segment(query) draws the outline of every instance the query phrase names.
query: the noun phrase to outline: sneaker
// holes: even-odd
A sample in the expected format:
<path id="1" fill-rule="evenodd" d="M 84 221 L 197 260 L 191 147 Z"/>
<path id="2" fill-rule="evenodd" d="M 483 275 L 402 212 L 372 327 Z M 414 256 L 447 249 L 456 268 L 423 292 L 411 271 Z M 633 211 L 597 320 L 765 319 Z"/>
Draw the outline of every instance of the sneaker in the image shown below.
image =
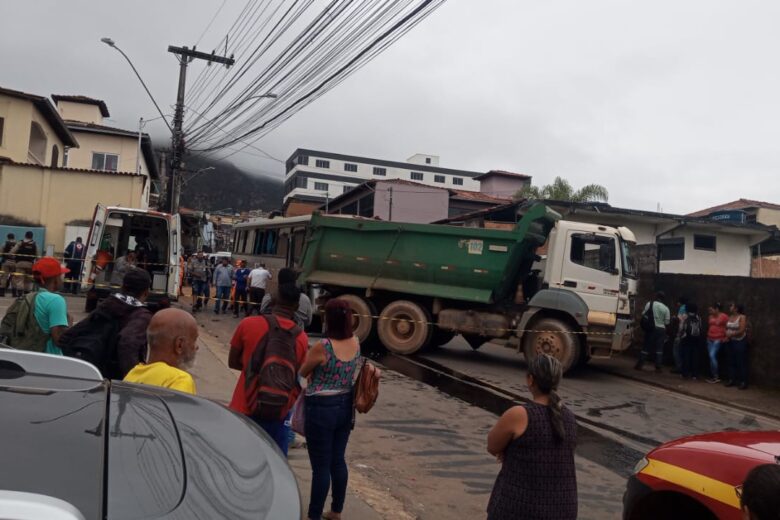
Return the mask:
<path id="1" fill-rule="evenodd" d="M 714 378 L 710 378 L 706 380 L 707 383 L 714 384 L 719 383 L 721 380 L 719 378 L 715 377 Z"/>

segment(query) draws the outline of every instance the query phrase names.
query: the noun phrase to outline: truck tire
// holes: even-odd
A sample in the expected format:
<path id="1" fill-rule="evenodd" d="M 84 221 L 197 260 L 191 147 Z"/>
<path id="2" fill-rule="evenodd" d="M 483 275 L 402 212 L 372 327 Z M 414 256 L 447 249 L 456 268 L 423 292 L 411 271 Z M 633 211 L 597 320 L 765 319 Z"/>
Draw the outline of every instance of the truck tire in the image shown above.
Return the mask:
<path id="1" fill-rule="evenodd" d="M 541 332 L 528 332 L 523 335 L 523 352 L 528 363 L 540 354 L 548 354 L 558 359 L 561 363 L 564 374 L 575 367 L 580 358 L 580 342 L 568 324 L 558 319 L 552 318 L 542 318 L 532 324 L 531 328 Z"/>
<path id="2" fill-rule="evenodd" d="M 372 302 L 356 295 L 350 294 L 344 294 L 335 299 L 346 301 L 349 305 L 354 313 L 353 320 L 353 331 L 361 344 L 368 344 L 374 339 L 376 333 L 373 316 L 376 316 L 376 308 Z"/>
<path id="3" fill-rule="evenodd" d="M 417 303 L 406 300 L 398 300 L 389 304 L 382 310 L 377 327 L 377 333 L 382 344 L 391 352 L 401 355 L 410 355 L 427 346 L 431 340 L 434 328 L 429 312 Z"/>

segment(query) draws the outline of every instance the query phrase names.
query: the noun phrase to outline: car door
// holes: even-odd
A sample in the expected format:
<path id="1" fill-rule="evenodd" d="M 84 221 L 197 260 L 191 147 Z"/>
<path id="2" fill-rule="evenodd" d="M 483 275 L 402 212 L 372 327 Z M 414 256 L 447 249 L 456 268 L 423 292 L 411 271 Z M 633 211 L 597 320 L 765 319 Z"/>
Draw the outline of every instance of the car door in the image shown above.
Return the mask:
<path id="1" fill-rule="evenodd" d="M 107 207 L 98 203 L 95 208 L 91 225 L 87 241 L 87 246 L 82 269 L 81 278 L 83 287 L 82 288 L 86 290 L 94 281 L 97 274 L 96 257 L 100 246 L 107 215 Z"/>
<path id="2" fill-rule="evenodd" d="M 562 273 L 563 286 L 579 294 L 587 304 L 589 309 L 589 321 L 607 325 L 614 324 L 617 310 L 620 275 L 616 237 L 608 234 L 592 233 L 572 230 L 567 233 L 565 258 L 563 262 Z"/>

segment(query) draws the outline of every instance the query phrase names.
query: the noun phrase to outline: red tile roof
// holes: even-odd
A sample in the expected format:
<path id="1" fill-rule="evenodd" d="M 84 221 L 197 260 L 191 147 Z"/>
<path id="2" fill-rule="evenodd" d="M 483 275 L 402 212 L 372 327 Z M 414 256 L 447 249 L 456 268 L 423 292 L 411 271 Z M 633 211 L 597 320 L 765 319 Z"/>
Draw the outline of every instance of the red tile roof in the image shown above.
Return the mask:
<path id="1" fill-rule="evenodd" d="M 741 210 L 752 208 L 756 208 L 780 210 L 780 204 L 776 204 L 767 202 L 753 200 L 741 198 L 735 201 L 704 209 L 688 214 L 688 216 L 699 217 L 707 216 L 716 211 Z"/>
<path id="2" fill-rule="evenodd" d="M 506 171 L 500 170 L 491 170 L 479 176 L 474 177 L 475 180 L 480 180 L 485 179 L 492 176 L 500 176 L 517 178 L 522 179 L 532 179 L 532 176 L 524 174 Z"/>
<path id="3" fill-rule="evenodd" d="M 57 103 L 60 101 L 64 101 L 85 104 L 89 104 L 98 106 L 103 117 L 110 117 L 110 115 L 105 102 L 101 100 L 81 95 L 56 95 L 54 94 L 50 97 Z"/>
<path id="4" fill-rule="evenodd" d="M 456 190 L 450 189 L 450 191 L 454 197 L 460 199 L 494 203 L 497 205 L 511 202 L 511 198 L 496 197 L 485 193 L 461 190 Z"/>

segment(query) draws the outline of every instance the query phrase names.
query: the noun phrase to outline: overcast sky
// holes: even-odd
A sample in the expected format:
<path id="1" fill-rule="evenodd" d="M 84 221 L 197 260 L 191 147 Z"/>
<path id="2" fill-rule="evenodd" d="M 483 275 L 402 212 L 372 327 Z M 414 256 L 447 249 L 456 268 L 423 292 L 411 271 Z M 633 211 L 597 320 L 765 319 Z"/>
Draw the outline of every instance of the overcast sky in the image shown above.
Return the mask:
<path id="1" fill-rule="evenodd" d="M 598 183 L 608 187 L 612 205 L 684 213 L 741 197 L 780 202 L 780 184 L 775 180 L 780 166 L 780 30 L 780 2 L 761 0 L 656 0 L 649 2 L 618 0 L 448 0 L 441 8 L 376 59 L 257 144 L 276 157 L 287 158 L 297 146 L 400 161 L 417 152 L 441 155 L 441 166 L 475 170 L 504 169 L 533 175 L 536 184 L 548 183 L 558 174 L 576 185 Z M 83 94 L 106 100 L 115 126 L 135 128 L 139 117 L 155 118 L 156 112 L 120 55 L 98 41 L 110 35 L 133 60 L 165 111 L 174 103 L 178 70 L 174 57 L 166 52 L 167 44 L 190 45 L 196 41 L 223 0 L 0 0 L 0 86 L 41 94 Z M 200 45 L 203 50 L 216 43 L 244 6 L 244 0 L 229 0 Z M 284 166 L 276 162 L 233 156 L 243 166 L 281 178 Z M 147 128 L 157 140 L 166 138 L 166 128 L 157 122 Z M 192 78 L 203 65 L 192 65 Z"/>

